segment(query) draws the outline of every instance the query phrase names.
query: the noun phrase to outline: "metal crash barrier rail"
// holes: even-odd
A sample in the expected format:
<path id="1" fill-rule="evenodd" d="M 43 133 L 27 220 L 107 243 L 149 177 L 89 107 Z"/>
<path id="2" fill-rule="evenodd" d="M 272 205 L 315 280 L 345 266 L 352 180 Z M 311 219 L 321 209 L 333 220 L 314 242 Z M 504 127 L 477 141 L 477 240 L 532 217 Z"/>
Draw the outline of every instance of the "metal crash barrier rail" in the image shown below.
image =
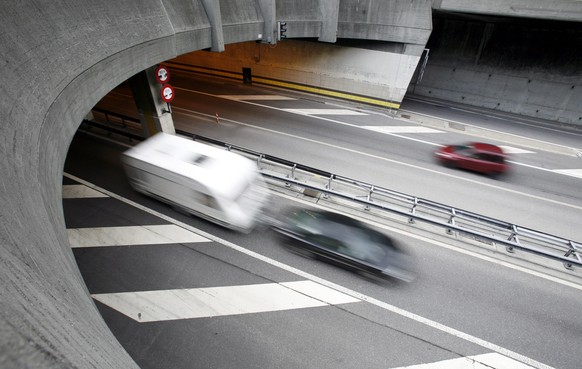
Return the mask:
<path id="1" fill-rule="evenodd" d="M 579 271 L 582 266 L 582 244 L 577 242 L 464 210 L 455 208 L 436 202 L 395 191 L 293 162 L 184 131 L 176 130 L 179 135 L 236 152 L 255 161 L 264 177 L 270 183 L 318 201 L 324 201 L 328 204 L 346 210 L 356 211 L 377 219 L 405 221 L 410 224 L 423 223 L 443 229 L 447 235 L 457 234 L 474 241 L 491 245 L 502 245 L 508 255 L 521 251 L 561 263 L 567 271 Z M 107 125 L 84 120 L 83 124 L 107 130 Z M 123 131 L 111 126 L 112 132 L 123 135 Z"/>
<path id="2" fill-rule="evenodd" d="M 520 251 L 536 254 L 562 263 L 565 269 L 572 270 L 576 267 L 582 267 L 582 244 L 577 242 L 464 210 L 455 208 L 436 202 L 395 191 L 282 159 L 251 150 L 193 134 L 185 131 L 176 131 L 181 135 L 210 144 L 220 146 L 243 155 L 255 161 L 264 176 L 271 181 L 283 184 L 288 188 L 295 187 L 295 191 L 306 193 L 311 197 L 318 197 L 339 206 L 353 209 L 376 215 L 381 217 L 387 213 L 405 219 L 410 223 L 421 222 L 442 228 L 449 234 L 457 232 L 480 242 L 492 243 L 504 246 L 507 253 L 511 254 Z"/>

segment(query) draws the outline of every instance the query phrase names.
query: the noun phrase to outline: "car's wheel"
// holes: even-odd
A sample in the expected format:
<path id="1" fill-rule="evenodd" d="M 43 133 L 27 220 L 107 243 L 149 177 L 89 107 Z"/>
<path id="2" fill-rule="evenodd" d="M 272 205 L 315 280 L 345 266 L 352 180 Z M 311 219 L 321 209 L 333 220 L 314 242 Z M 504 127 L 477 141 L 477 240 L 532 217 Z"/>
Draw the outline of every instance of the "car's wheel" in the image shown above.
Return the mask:
<path id="1" fill-rule="evenodd" d="M 493 173 L 489 173 L 489 177 L 496 180 L 502 179 L 503 175 L 503 173 L 499 172 L 491 172 Z"/>
<path id="2" fill-rule="evenodd" d="M 445 167 L 454 169 L 457 168 L 457 162 L 452 160 L 446 160 L 444 163 L 444 165 Z"/>

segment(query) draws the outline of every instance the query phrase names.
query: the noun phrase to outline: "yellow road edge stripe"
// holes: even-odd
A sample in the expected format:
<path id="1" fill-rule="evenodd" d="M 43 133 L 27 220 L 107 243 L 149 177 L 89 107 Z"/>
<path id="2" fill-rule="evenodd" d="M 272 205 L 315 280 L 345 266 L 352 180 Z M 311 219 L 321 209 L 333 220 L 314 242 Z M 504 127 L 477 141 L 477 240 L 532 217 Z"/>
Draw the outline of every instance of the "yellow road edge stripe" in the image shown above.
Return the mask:
<path id="1" fill-rule="evenodd" d="M 398 109 L 400 104 L 381 100 L 373 98 L 349 94 L 337 91 L 328 90 L 314 87 L 296 84 L 288 82 L 278 81 L 260 77 L 253 77 L 254 81 L 265 84 L 292 89 L 333 97 L 376 105 Z"/>
<path id="2" fill-rule="evenodd" d="M 354 95 L 337 91 L 330 90 L 288 82 L 274 80 L 262 77 L 257 77 L 252 77 L 253 81 L 258 83 L 306 92 L 349 100 L 385 107 L 396 109 L 400 109 L 400 104 L 386 101 L 369 97 Z M 180 67 L 188 69 L 198 73 L 224 77 L 240 80 L 242 79 L 241 73 L 222 71 L 200 67 L 184 65 L 185 64 L 175 64 Z M 165 63 L 168 64 L 173 64 L 175 63 Z"/>

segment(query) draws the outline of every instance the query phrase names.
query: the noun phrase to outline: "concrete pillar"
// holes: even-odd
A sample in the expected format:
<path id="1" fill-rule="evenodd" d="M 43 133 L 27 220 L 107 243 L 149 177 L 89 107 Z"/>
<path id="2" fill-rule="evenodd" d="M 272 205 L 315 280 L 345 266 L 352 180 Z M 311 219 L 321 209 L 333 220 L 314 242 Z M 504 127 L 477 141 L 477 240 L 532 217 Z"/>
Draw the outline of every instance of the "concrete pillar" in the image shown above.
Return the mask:
<path id="1" fill-rule="evenodd" d="M 223 28 L 220 7 L 220 0 L 202 0 L 202 3 L 208 17 L 211 25 L 212 35 L 212 42 L 211 51 L 218 52 L 222 52 L 225 50 Z"/>
<path id="2" fill-rule="evenodd" d="M 277 31 L 276 28 L 276 7 L 275 0 L 260 0 L 258 1 L 260 9 L 264 22 L 264 28 L 262 40 L 263 43 L 276 44 L 277 40 L 275 35 Z"/>
<path id="3" fill-rule="evenodd" d="M 337 39 L 337 35 L 339 16 L 339 0 L 320 0 L 320 7 L 322 23 L 321 34 L 317 41 L 336 43 Z"/>
<path id="4" fill-rule="evenodd" d="M 163 102 L 160 95 L 161 85 L 157 80 L 155 76 L 156 65 L 131 77 L 129 81 L 132 90 L 135 103 L 137 107 L 143 129 L 144 137 L 149 137 L 159 132 L 175 134 L 175 130 L 172 117 L 167 103 Z"/>

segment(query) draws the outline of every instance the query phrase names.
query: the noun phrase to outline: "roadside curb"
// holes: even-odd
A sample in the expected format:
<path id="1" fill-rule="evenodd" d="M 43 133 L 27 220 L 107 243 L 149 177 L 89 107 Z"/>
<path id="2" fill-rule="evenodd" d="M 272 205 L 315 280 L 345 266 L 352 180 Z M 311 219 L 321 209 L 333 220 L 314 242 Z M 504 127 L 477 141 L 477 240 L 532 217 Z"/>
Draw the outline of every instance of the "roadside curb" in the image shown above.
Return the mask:
<path id="1" fill-rule="evenodd" d="M 400 110 L 394 118 L 419 124 L 428 127 L 466 134 L 478 137 L 492 139 L 533 149 L 536 149 L 563 155 L 578 157 L 582 157 L 582 148 L 577 148 L 565 146 L 512 134 L 490 129 L 480 127 L 456 121 L 445 119 L 405 110 Z"/>

